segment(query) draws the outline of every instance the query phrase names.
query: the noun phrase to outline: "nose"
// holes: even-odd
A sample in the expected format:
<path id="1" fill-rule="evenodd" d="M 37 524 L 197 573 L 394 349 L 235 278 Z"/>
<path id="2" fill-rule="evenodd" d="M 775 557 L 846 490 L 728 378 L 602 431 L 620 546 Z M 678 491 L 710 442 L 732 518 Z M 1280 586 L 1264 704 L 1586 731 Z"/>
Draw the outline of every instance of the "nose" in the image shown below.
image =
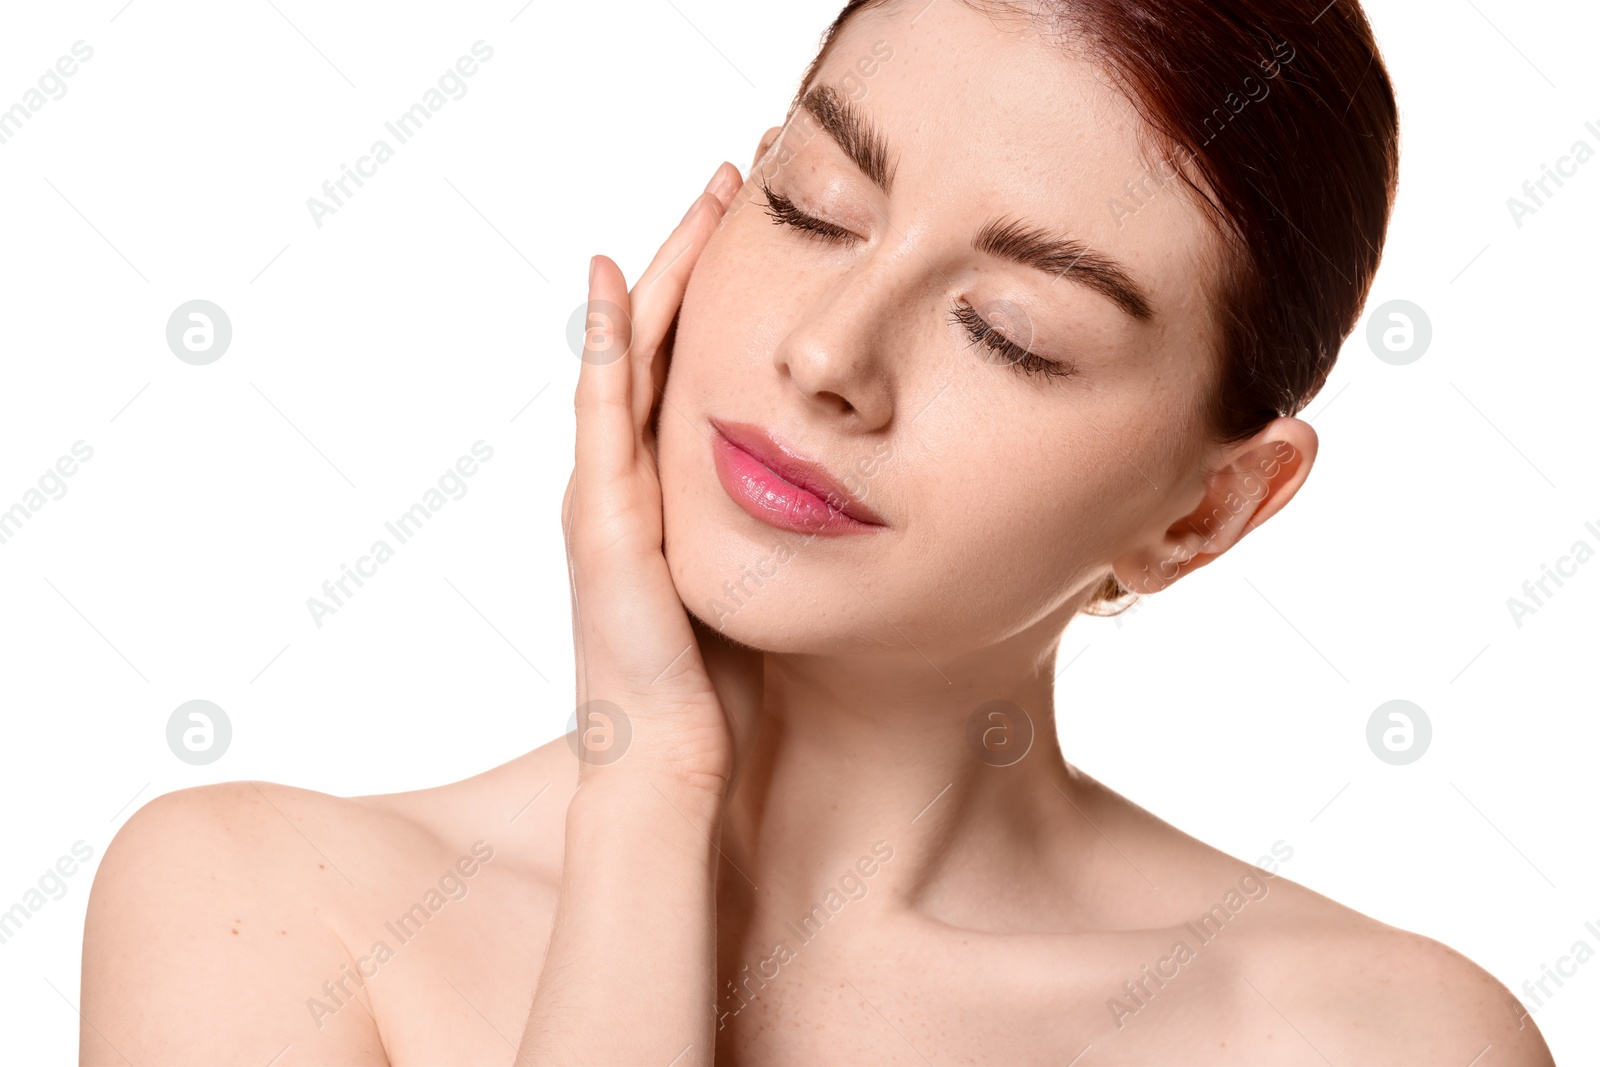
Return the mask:
<path id="1" fill-rule="evenodd" d="M 893 340 L 904 333 L 895 326 L 901 317 L 896 309 L 908 301 L 916 283 L 908 269 L 896 269 L 895 257 L 876 254 L 857 261 L 848 270 L 821 283 L 773 354 L 774 368 L 789 380 L 808 405 L 829 416 L 855 416 L 863 430 L 883 426 L 892 415 L 894 390 L 898 379 L 892 358 Z"/>

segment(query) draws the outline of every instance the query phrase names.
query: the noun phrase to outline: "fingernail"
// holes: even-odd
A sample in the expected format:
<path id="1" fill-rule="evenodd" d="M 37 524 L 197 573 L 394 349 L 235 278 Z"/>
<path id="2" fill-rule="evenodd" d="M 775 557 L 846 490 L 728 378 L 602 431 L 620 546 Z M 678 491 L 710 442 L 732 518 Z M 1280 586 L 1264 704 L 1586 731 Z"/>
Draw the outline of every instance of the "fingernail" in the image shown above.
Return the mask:
<path id="1" fill-rule="evenodd" d="M 589 274 L 588 285 L 592 288 L 595 280 L 598 256 L 592 256 L 589 265 Z"/>
<path id="2" fill-rule="evenodd" d="M 716 189 L 721 182 L 721 178 L 724 168 L 724 164 L 719 164 L 716 170 L 706 186 L 704 191 L 708 193 L 714 193 Z"/>

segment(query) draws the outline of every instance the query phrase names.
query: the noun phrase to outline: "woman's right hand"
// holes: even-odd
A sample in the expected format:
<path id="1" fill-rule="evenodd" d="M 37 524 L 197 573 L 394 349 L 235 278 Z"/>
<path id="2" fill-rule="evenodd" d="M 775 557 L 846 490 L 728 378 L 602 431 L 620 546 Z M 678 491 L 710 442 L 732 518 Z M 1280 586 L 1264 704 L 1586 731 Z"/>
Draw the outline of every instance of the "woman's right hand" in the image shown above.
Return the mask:
<path id="1" fill-rule="evenodd" d="M 677 593 L 663 553 L 662 499 L 652 415 L 665 380 L 674 323 L 691 271 L 742 182 L 738 169 L 725 162 L 662 247 L 630 295 L 619 267 L 604 255 L 591 259 L 586 332 L 575 402 L 577 428 L 574 469 L 561 510 L 571 585 L 576 660 L 580 788 L 598 779 L 621 777 L 688 794 L 690 802 L 719 803 L 732 769 L 732 733 L 699 643 L 717 640 L 718 674 L 731 648 L 703 627 L 694 626 Z"/>
<path id="2" fill-rule="evenodd" d="M 568 803 L 561 883 L 550 936 L 517 1057 L 519 1064 L 675 1063 L 680 1067 L 709 1067 L 715 1059 L 717 844 L 721 808 L 733 761 L 732 731 L 723 707 L 759 694 L 759 655 L 694 624 L 680 600 L 663 554 L 662 501 L 650 415 L 666 373 L 672 327 L 692 268 L 740 185 L 738 170 L 725 162 L 629 295 L 617 265 L 598 255 L 591 264 L 589 323 L 577 390 L 577 449 L 563 510 L 572 591 L 579 716 L 579 789 Z M 613 703 L 609 723 L 592 715 L 601 700 Z"/>

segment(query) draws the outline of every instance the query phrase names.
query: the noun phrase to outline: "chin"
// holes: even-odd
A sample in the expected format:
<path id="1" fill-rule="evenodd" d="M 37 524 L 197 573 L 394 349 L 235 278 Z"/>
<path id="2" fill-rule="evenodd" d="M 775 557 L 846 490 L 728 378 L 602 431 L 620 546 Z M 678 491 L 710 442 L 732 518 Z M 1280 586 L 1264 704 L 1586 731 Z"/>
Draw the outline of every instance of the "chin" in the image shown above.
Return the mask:
<path id="1" fill-rule="evenodd" d="M 698 494 L 668 493 L 664 501 L 664 554 L 677 591 L 687 610 L 711 628 L 742 644 L 770 652 L 817 655 L 867 651 L 885 641 L 881 619 L 844 578 L 852 568 L 845 545 L 757 524 L 725 498 L 699 499 Z M 855 561 L 855 586 L 861 588 L 859 560 Z"/>
<path id="2" fill-rule="evenodd" d="M 673 507 L 670 497 L 664 504 L 665 557 L 678 594 L 687 609 L 709 627 L 738 642 L 768 651 L 802 651 L 797 645 L 810 644 L 804 621 L 819 618 L 814 604 L 808 603 L 816 593 L 816 576 L 800 573 L 804 546 L 794 548 L 795 535 L 772 529 L 766 539 L 745 529 L 742 512 L 731 516 L 713 501 L 706 506 L 679 498 L 680 507 Z"/>

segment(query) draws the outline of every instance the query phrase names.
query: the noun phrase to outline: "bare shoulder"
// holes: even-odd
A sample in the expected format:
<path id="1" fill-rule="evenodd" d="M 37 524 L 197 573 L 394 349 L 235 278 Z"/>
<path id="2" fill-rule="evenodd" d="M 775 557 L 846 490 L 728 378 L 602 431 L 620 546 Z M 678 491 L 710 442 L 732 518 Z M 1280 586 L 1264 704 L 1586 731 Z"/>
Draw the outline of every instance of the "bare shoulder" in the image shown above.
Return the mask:
<path id="1" fill-rule="evenodd" d="M 182 790 L 159 797 L 137 811 L 107 847 L 91 891 L 84 935 L 81 1062 L 386 1064 L 395 1057 L 441 1062 L 464 1053 L 450 1042 L 449 1002 L 438 995 L 441 973 L 520 976 L 471 993 L 482 1010 L 514 1016 L 530 992 L 559 880 L 565 805 L 575 779 L 572 754 L 553 744 L 468 779 L 419 791 L 346 798 L 265 782 L 235 782 Z"/>
<path id="2" fill-rule="evenodd" d="M 302 1001 L 351 958 L 340 932 L 362 903 L 353 878 L 370 877 L 377 858 L 399 829 L 393 817 L 366 803 L 261 782 L 238 782 L 188 789 L 158 797 L 137 811 L 108 846 L 91 890 L 84 937 L 81 1062 L 267 1063 L 290 1045 L 330 1061 L 382 1064 L 388 1062 L 370 1013 L 343 1013 L 334 1025 L 308 1030 Z"/>
<path id="3" fill-rule="evenodd" d="M 1279 876 L 1272 879 L 1277 906 L 1240 944 L 1246 962 L 1239 973 L 1253 979 L 1239 996 L 1262 1001 L 1320 1053 L 1332 1061 L 1371 1064 L 1472 1064 L 1476 1067 L 1546 1067 L 1554 1062 L 1540 1032 L 1507 988 L 1486 970 L 1456 950 L 1432 938 L 1385 924 Z"/>
<path id="4" fill-rule="evenodd" d="M 1280 866 L 1293 856 L 1293 848 L 1280 840 L 1251 864 L 1206 845 L 1080 772 L 1074 775 L 1082 801 L 1104 833 L 1164 891 L 1150 890 L 1141 925 L 1173 929 L 1213 979 L 1214 1005 L 1236 1034 L 1250 1034 L 1273 1057 L 1302 1056 L 1309 1062 L 1506 1067 L 1546 1067 L 1554 1062 L 1538 1028 L 1505 986 L 1472 960 L 1434 939 L 1380 922 L 1285 877 Z M 1167 969 L 1183 970 L 1188 950 Z M 1129 1001 L 1128 1011 L 1140 1011 L 1139 1002 Z M 1140 887 L 1130 879 L 1131 898 Z"/>

